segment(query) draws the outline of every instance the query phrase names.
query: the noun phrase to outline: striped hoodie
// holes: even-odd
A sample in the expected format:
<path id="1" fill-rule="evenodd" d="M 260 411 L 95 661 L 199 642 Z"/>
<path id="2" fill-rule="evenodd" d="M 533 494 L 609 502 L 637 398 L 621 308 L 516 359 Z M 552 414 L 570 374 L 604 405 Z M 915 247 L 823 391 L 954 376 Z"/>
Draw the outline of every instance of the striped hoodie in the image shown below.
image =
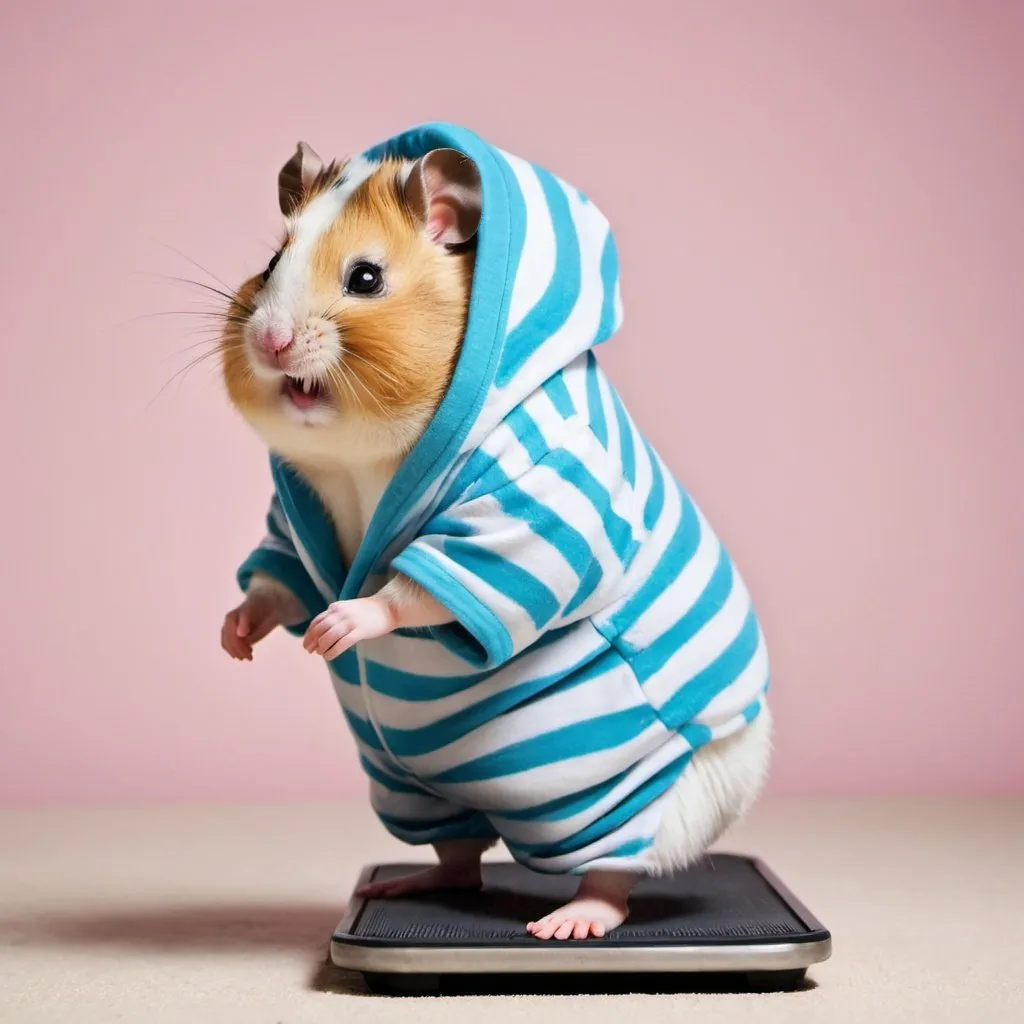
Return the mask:
<path id="1" fill-rule="evenodd" d="M 412 845 L 467 837 L 500 837 L 518 862 L 548 873 L 644 867 L 659 824 L 664 798 L 698 747 L 741 729 L 758 714 L 769 677 L 766 649 L 747 590 L 705 518 L 635 425 L 592 352 L 616 331 L 622 318 L 616 247 L 606 219 L 584 195 L 545 170 L 493 147 L 466 129 L 436 123 L 403 133 L 364 154 L 415 159 L 434 148 L 453 147 L 475 160 L 482 179 L 483 207 L 466 334 L 449 391 L 423 435 L 391 480 L 348 572 L 343 567 L 331 522 L 312 490 L 282 461 L 271 458 L 274 489 L 265 539 L 238 571 L 243 590 L 256 570 L 276 577 L 303 601 L 311 619 L 333 601 L 371 595 L 396 571 L 414 579 L 453 612 L 455 623 L 365 641 L 329 664 L 333 684 L 369 779 L 373 806 L 388 831 Z"/>

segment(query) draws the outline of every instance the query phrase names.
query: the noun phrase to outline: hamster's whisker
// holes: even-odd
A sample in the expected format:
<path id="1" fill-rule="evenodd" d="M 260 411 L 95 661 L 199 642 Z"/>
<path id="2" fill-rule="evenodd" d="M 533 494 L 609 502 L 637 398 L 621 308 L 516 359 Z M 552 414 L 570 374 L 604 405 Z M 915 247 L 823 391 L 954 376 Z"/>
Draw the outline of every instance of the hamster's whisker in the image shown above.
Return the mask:
<path id="1" fill-rule="evenodd" d="M 248 320 L 225 311 L 209 309 L 194 309 L 190 310 L 173 310 L 157 311 L 138 315 L 122 322 L 119 326 L 122 326 L 148 319 L 177 316 L 187 316 L 210 319 L 239 326 L 245 326 Z"/>
<path id="2" fill-rule="evenodd" d="M 328 380 L 336 386 L 339 390 L 343 389 L 351 392 L 348 382 L 343 378 L 338 376 L 333 370 L 328 370 Z"/>
<path id="3" fill-rule="evenodd" d="M 241 350 L 245 345 L 241 342 L 222 342 L 219 333 L 211 336 L 202 337 L 197 341 L 187 345 L 165 357 L 161 362 L 165 362 L 203 347 L 211 349 L 211 353 L 221 348 L 230 351 L 237 349 Z M 198 335 L 200 331 L 191 331 L 190 335 Z"/>
<path id="4" fill-rule="evenodd" d="M 166 243 L 161 243 L 165 247 L 184 259 L 198 269 L 204 273 L 219 285 L 229 292 L 232 290 L 230 286 L 214 274 L 207 268 L 200 264 L 196 261 L 180 250 Z"/>
<path id="5" fill-rule="evenodd" d="M 225 344 L 229 340 L 242 337 L 241 326 L 232 324 L 222 325 L 215 323 L 201 323 L 191 325 L 184 333 L 192 335 L 206 334 L 213 338 L 224 338 Z"/>
<path id="6" fill-rule="evenodd" d="M 211 349 L 210 351 L 201 353 L 200 355 L 192 359 L 172 375 L 161 387 L 155 396 L 150 401 L 147 405 L 147 410 L 153 405 L 176 380 L 183 380 L 189 372 L 209 358 L 217 354 L 218 349 Z"/>
<path id="7" fill-rule="evenodd" d="M 221 290 L 203 282 L 174 275 L 156 274 L 148 274 L 151 276 L 165 280 L 197 287 L 220 297 L 232 305 L 236 306 L 247 314 L 251 316 L 254 312 L 252 307 L 242 301 L 229 291 Z"/>
<path id="8" fill-rule="evenodd" d="M 353 394 L 351 386 L 344 374 L 340 373 L 336 367 L 332 366 L 328 368 L 328 376 L 329 380 L 338 386 L 346 389 L 351 396 Z"/>
<path id="9" fill-rule="evenodd" d="M 328 376 L 330 380 L 340 387 L 344 387 L 354 404 L 358 404 L 358 397 L 347 377 L 338 366 L 330 366 L 328 369 Z"/>
<path id="10" fill-rule="evenodd" d="M 356 372 L 351 372 L 349 375 L 354 382 L 360 385 L 363 390 L 376 404 L 383 415 L 387 416 L 387 411 L 385 407 L 380 401 L 378 397 L 374 394 Z"/>
<path id="11" fill-rule="evenodd" d="M 392 383 L 396 389 L 400 388 L 400 382 L 396 376 L 381 365 L 376 361 L 368 358 L 358 353 L 346 351 L 346 359 L 354 359 L 367 365 L 377 375 Z"/>
<path id="12" fill-rule="evenodd" d="M 207 360 L 218 354 L 218 349 L 212 348 L 192 358 L 180 372 L 187 372 Z"/>

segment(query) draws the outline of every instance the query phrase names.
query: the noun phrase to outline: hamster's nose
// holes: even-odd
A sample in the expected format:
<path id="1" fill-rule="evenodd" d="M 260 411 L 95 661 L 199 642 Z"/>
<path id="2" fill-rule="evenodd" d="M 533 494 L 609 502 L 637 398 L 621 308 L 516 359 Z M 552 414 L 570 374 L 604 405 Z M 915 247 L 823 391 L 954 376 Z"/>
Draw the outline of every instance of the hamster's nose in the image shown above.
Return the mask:
<path id="1" fill-rule="evenodd" d="M 274 325 L 264 328 L 257 336 L 258 345 L 269 358 L 271 362 L 280 363 L 280 357 L 292 344 L 294 340 L 294 335 L 291 328 Z"/>

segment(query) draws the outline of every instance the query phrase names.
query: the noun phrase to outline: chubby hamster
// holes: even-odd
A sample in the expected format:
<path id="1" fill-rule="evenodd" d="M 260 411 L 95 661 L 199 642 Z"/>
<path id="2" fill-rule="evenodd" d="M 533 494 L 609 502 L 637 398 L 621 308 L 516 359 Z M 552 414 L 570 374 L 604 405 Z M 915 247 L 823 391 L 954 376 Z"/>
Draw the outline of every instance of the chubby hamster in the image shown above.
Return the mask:
<path id="1" fill-rule="evenodd" d="M 230 399 L 269 449 L 273 489 L 264 537 L 237 571 L 244 600 L 224 618 L 221 644 L 236 659 L 250 659 L 257 642 L 278 626 L 301 638 L 306 653 L 323 658 L 368 778 L 372 805 L 386 829 L 409 844 L 434 846 L 435 867 L 366 889 L 377 896 L 481 884 L 480 855 L 497 840 L 531 870 L 582 876 L 576 898 L 526 927 L 538 940 L 599 937 L 626 919 L 630 889 L 641 875 L 685 868 L 752 803 L 762 786 L 770 749 L 768 653 L 749 593 L 726 550 L 693 500 L 641 432 L 598 363 L 594 350 L 616 334 L 622 318 L 618 255 L 609 223 L 590 198 L 541 167 L 498 149 L 466 129 L 438 123 L 406 131 L 351 159 L 326 165 L 303 143 L 278 175 L 284 239 L 265 271 L 238 288 L 222 340 L 224 378 Z"/>

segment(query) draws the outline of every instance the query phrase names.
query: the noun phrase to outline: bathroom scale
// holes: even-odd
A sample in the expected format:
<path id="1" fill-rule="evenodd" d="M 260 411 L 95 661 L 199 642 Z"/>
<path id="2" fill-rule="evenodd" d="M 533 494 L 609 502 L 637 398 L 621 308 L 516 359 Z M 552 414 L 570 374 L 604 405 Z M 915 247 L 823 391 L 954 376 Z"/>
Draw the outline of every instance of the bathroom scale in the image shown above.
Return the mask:
<path id="1" fill-rule="evenodd" d="M 526 922 L 537 920 L 572 898 L 578 880 L 574 876 L 538 874 L 513 863 L 484 863 L 482 891 L 439 892 L 383 899 L 353 897 L 331 941 L 331 959 L 336 966 L 361 973 L 373 993 L 420 994 L 481 990 L 516 991 L 543 989 L 571 978 L 573 990 L 599 990 L 728 989 L 767 991 L 801 987 L 808 969 L 831 955 L 831 935 L 760 859 L 715 852 L 675 877 L 642 879 L 630 898 L 630 919 L 600 940 L 538 940 L 526 933 Z M 405 874 L 425 866 L 412 864 L 379 864 L 365 867 L 356 886 Z"/>

